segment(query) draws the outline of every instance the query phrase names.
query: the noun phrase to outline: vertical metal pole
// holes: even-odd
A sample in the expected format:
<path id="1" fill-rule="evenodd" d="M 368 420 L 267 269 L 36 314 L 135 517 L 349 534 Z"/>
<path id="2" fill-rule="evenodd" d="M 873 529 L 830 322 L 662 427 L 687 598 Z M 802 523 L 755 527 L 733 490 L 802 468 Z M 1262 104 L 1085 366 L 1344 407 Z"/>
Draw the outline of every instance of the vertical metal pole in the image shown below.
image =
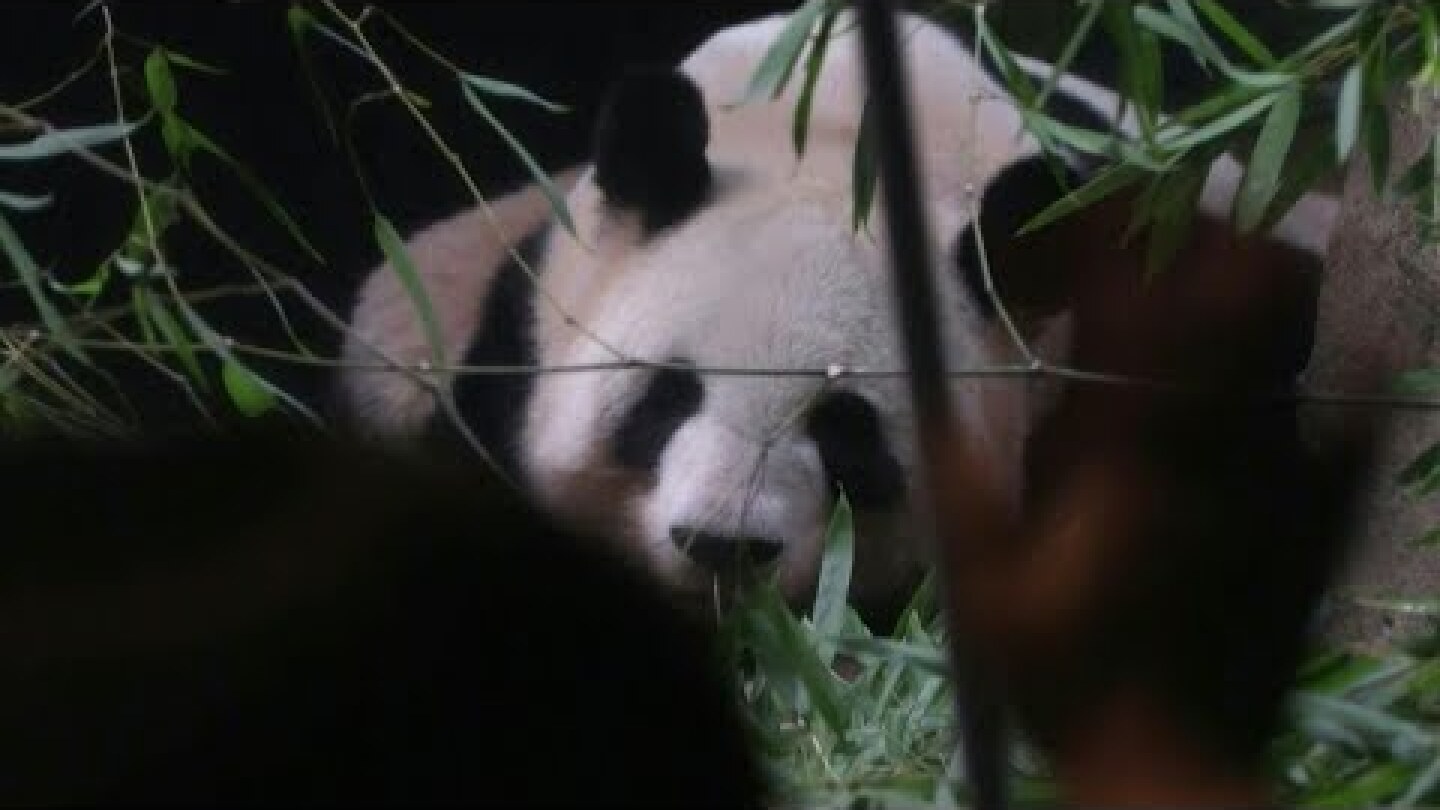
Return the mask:
<path id="1" fill-rule="evenodd" d="M 868 95 L 868 107 L 876 145 L 893 271 L 894 289 L 908 362 L 910 387 L 917 424 L 922 497 L 918 507 L 919 524 L 935 537 L 934 498 L 941 497 L 931 476 L 939 467 L 933 454 L 944 451 L 946 443 L 941 440 L 952 427 L 944 351 L 934 305 L 936 301 L 928 225 L 921 206 L 906 83 L 891 4 L 885 0 L 857 0 Z M 1004 808 L 1006 801 L 1002 708 L 993 686 L 965 652 L 965 643 L 951 632 L 950 646 L 967 774 L 977 809 Z M 944 565 L 938 565 L 936 574 L 942 603 L 948 603 L 950 591 Z"/>

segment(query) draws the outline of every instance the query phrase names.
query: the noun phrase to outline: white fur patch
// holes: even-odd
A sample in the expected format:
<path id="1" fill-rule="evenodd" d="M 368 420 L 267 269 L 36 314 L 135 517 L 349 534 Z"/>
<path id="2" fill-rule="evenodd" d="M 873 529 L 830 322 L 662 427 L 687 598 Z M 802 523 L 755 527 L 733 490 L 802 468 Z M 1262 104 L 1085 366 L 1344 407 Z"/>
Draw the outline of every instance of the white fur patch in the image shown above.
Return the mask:
<path id="1" fill-rule="evenodd" d="M 683 425 L 663 455 L 655 489 L 644 502 L 642 531 L 648 551 L 660 569 L 680 578 L 687 574 L 688 562 L 674 541 L 672 530 L 692 530 L 739 537 L 779 538 L 786 542 L 780 561 L 790 589 L 802 586 L 814 574 L 813 561 L 818 557 L 822 533 L 828 514 L 828 493 L 818 452 L 812 443 L 793 435 L 781 441 L 766 444 L 734 431 L 728 423 L 708 413 Z"/>

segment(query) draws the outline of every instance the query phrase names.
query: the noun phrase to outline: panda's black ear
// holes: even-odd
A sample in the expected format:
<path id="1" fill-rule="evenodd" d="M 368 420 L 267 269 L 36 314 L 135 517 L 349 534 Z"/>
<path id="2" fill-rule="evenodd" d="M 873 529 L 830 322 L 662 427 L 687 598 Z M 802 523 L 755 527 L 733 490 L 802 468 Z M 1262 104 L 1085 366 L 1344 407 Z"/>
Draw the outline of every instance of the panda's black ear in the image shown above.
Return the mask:
<path id="1" fill-rule="evenodd" d="M 672 68 L 633 68 L 611 87 L 599 114 L 594 137 L 595 180 L 611 205 L 639 211 L 647 232 L 663 229 L 686 217 L 700 205 L 711 187 L 711 171 L 705 156 L 709 135 L 709 122 L 700 91 L 692 80 Z"/>
<path id="2" fill-rule="evenodd" d="M 1136 188 L 1122 189 L 1021 237 L 1016 232 L 1052 203 L 1093 176 L 1094 167 L 1063 170 L 1058 177 L 1046 160 L 1035 156 L 1010 165 L 987 184 L 980 208 L 981 230 L 995 291 L 1024 337 L 1033 337 L 1041 321 L 1066 309 L 1078 317 L 1102 317 L 1123 325 L 1126 296 L 1166 295 L 1195 308 L 1232 286 L 1238 296 L 1253 296 L 1270 314 L 1261 322 L 1271 331 L 1235 337 L 1256 340 L 1243 360 L 1251 372 L 1271 380 L 1291 380 L 1307 365 L 1314 340 L 1315 316 L 1324 259 L 1311 250 L 1270 235 L 1240 236 L 1225 216 L 1197 210 L 1187 236 L 1163 274 L 1148 280 L 1148 240 L 1132 237 L 1131 226 L 1144 195 Z M 974 230 L 967 228 L 956 244 L 956 258 L 966 286 L 988 318 L 996 315 L 995 301 L 986 292 Z M 1221 271 L 1231 275 L 1228 280 L 1210 278 Z M 1136 373 L 1132 370 L 1111 369 L 1117 373 Z M 1247 281 L 1241 271 L 1257 277 Z"/>
<path id="3" fill-rule="evenodd" d="M 1061 162 L 1037 156 L 1020 160 L 1004 168 L 986 186 L 980 201 L 979 225 L 995 290 L 1007 311 L 1021 321 L 1030 322 L 1047 317 L 1066 305 L 1074 282 L 1061 238 L 1066 229 L 1049 228 L 1022 238 L 1015 234 L 1046 208 L 1086 181 L 1085 172 Z M 998 305 L 986 289 L 978 238 L 973 227 L 966 227 L 956 243 L 954 258 L 965 287 L 987 318 L 996 317 Z"/>

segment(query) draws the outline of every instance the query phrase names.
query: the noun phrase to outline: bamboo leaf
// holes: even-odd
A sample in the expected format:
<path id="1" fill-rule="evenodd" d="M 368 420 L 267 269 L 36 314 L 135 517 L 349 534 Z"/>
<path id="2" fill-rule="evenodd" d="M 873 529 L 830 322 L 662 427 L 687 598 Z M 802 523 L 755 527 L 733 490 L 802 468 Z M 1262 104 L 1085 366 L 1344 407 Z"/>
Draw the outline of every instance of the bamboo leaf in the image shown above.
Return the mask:
<path id="1" fill-rule="evenodd" d="M 256 417 L 274 409 L 277 401 L 273 395 L 261 382 L 257 376 L 242 365 L 232 360 L 222 365 L 221 374 L 223 384 L 231 400 L 242 414 L 248 417 Z"/>
<path id="2" fill-rule="evenodd" d="M 1260 224 L 1279 187 L 1279 181 L 1297 129 L 1301 110 L 1301 88 L 1297 83 L 1281 93 L 1277 101 L 1271 108 L 1259 133 L 1235 200 L 1235 222 L 1242 233 L 1250 233 Z"/>
<path id="3" fill-rule="evenodd" d="M 1440 599 L 1432 598 L 1381 598 L 1357 596 L 1351 598 L 1356 605 L 1368 608 L 1388 612 L 1415 615 L 1433 616 L 1440 617 Z M 1427 534 L 1434 534 L 1436 530 L 1432 530 Z M 1430 543 L 1436 542 L 1430 539 Z"/>
<path id="4" fill-rule="evenodd" d="M 873 656 L 900 663 L 905 666 L 917 668 L 935 677 L 944 678 L 949 677 L 949 663 L 944 652 L 936 646 L 885 638 L 862 638 L 844 637 L 839 640 L 839 648 L 847 652 Z"/>
<path id="5" fill-rule="evenodd" d="M 143 341 L 147 344 L 157 344 L 161 341 L 155 332 L 154 322 L 149 313 L 150 303 L 150 297 L 147 289 L 144 285 L 136 284 L 130 286 L 131 308 L 138 326 Z"/>
<path id="6" fill-rule="evenodd" d="M 1327 131 L 1323 136 L 1297 139 L 1298 149 L 1293 150 L 1286 169 L 1282 174 L 1280 185 L 1275 194 L 1262 221 L 1257 228 L 1260 233 L 1269 232 L 1281 218 L 1285 216 L 1302 196 L 1314 187 L 1317 181 L 1335 168 L 1333 139 Z"/>
<path id="7" fill-rule="evenodd" d="M 1392 386 L 1396 393 L 1410 395 L 1425 395 L 1440 391 L 1440 368 L 1425 368 L 1421 369 L 1414 369 L 1401 373 L 1397 378 Z"/>
<path id="8" fill-rule="evenodd" d="M 523 87 L 496 79 L 469 73 L 460 73 L 461 80 L 479 91 L 491 96 L 521 100 L 540 107 L 554 113 L 565 113 L 570 111 L 568 107 L 547 100 Z"/>
<path id="9" fill-rule="evenodd" d="M 809 50 L 804 79 L 800 94 L 797 100 L 792 123 L 792 141 L 797 155 L 803 155 L 808 135 L 808 129 L 814 92 L 824 61 L 824 56 L 836 16 L 833 12 L 823 16 L 818 33 Z"/>
<path id="10" fill-rule="evenodd" d="M 1341 84 L 1336 113 L 1336 136 L 1337 160 L 1343 163 L 1349 156 L 1357 140 L 1360 126 L 1362 97 L 1362 70 L 1360 64 L 1356 63 L 1347 70 Z"/>
<path id="11" fill-rule="evenodd" d="M 316 21 L 312 14 L 301 5 L 292 4 L 287 11 L 286 20 L 292 47 L 296 54 L 306 81 L 307 88 L 315 107 L 321 114 L 332 143 L 340 144 L 341 140 L 332 114 L 323 92 L 317 79 L 312 57 L 305 41 L 307 32 Z"/>
<path id="12" fill-rule="evenodd" d="M 1440 20 L 1437 20 L 1437 10 L 1433 4 L 1421 3 L 1418 9 L 1421 40 L 1428 68 L 1432 68 L 1440 59 Z"/>
<path id="13" fill-rule="evenodd" d="M 816 634 L 822 641 L 823 656 L 827 661 L 833 654 L 833 645 L 829 640 L 838 637 L 843 626 L 852 571 L 854 550 L 854 525 L 852 511 L 848 500 L 842 492 L 836 503 L 826 534 L 826 538 L 812 614 Z"/>
<path id="14" fill-rule="evenodd" d="M 1276 61 L 1274 56 L 1263 43 L 1259 40 L 1226 10 L 1224 6 L 1214 0 L 1194 0 L 1202 14 L 1250 58 L 1264 67 L 1273 67 Z"/>
<path id="15" fill-rule="evenodd" d="M 287 22 L 294 33 L 301 33 L 312 30 L 317 32 L 324 37 L 365 62 L 373 65 L 374 61 L 369 53 L 343 35 L 326 25 L 309 13 L 297 14 L 292 11 L 287 17 Z"/>
<path id="16" fill-rule="evenodd" d="M 203 389 L 208 389 L 209 386 L 193 347 L 191 338 L 170 311 L 169 304 L 161 297 L 147 294 L 146 313 L 165 341 L 175 353 L 184 368 L 193 381 Z"/>
<path id="17" fill-rule="evenodd" d="M 526 167 L 532 178 L 540 187 L 560 223 L 572 237 L 576 235 L 574 224 L 564 198 L 555 187 L 548 175 L 538 164 L 531 155 L 497 119 L 479 97 L 469 83 L 461 83 L 462 94 L 470 105 L 505 141 Z"/>
<path id="18" fill-rule="evenodd" d="M 1084 13 L 1054 62 L 1045 83 L 1039 91 L 1035 106 L 1041 108 L 1054 90 L 1061 76 L 1067 72 L 1076 55 L 1088 37 L 1105 5 L 1104 0 L 1092 0 L 1084 5 Z"/>
<path id="19" fill-rule="evenodd" d="M 190 170 L 192 154 L 197 146 L 191 136 L 192 129 L 181 119 L 177 116 L 166 114 L 161 118 L 161 136 L 167 152 L 179 167 L 186 171 Z"/>
<path id="20" fill-rule="evenodd" d="M 1128 101 L 1132 102 L 1138 109 L 1142 133 L 1147 141 L 1153 137 L 1155 126 L 1155 114 L 1162 105 L 1163 70 L 1159 55 L 1158 41 L 1152 32 L 1139 28 L 1135 23 L 1132 6 L 1127 3 L 1102 2 L 1103 14 L 1102 20 L 1110 39 L 1118 49 L 1120 81 Z"/>
<path id="21" fill-rule="evenodd" d="M 1403 763 L 1387 762 L 1370 767 L 1358 777 L 1348 780 L 1333 791 L 1311 802 L 1310 806 L 1320 808 L 1346 808 L 1379 806 L 1395 796 L 1409 783 L 1414 768 Z"/>
<path id="22" fill-rule="evenodd" d="M 154 48 L 147 56 L 144 65 L 144 72 L 147 90 L 156 109 L 164 116 L 173 113 L 178 100 L 178 92 L 164 48 Z"/>
<path id="23" fill-rule="evenodd" d="M 1182 43 L 1203 64 L 1207 62 L 1214 64 L 1226 77 L 1239 84 L 1256 88 L 1267 89 L 1279 87 L 1289 83 L 1294 79 L 1289 73 L 1276 71 L 1256 72 L 1237 68 L 1206 33 L 1196 17 L 1187 0 L 1169 0 L 1173 16 L 1168 16 L 1149 6 L 1138 6 L 1135 12 L 1136 20 L 1156 33 Z"/>
<path id="24" fill-rule="evenodd" d="M 417 310 L 429 344 L 431 364 L 438 368 L 445 364 L 443 335 L 427 290 L 413 264 L 398 233 L 388 219 L 376 211 L 373 226 L 376 239 L 387 259 L 388 265 L 398 277 Z"/>
<path id="25" fill-rule="evenodd" d="M 807 642 L 806 635 L 775 590 L 766 588 L 755 594 L 759 616 L 769 625 L 777 644 L 775 652 L 783 656 L 804 688 L 808 699 L 831 731 L 841 735 L 849 727 L 847 706 L 838 689 L 838 680 L 829 666 L 819 658 L 814 648 Z"/>
<path id="26" fill-rule="evenodd" d="M 166 48 L 165 52 L 167 60 L 173 65 L 179 65 L 199 72 L 208 73 L 212 75 L 225 75 L 229 72 L 225 69 L 207 64 L 183 53 Z"/>
<path id="27" fill-rule="evenodd" d="M 999 67 L 1006 86 L 1020 102 L 1022 106 L 1033 109 L 1037 91 L 1031 83 L 1026 72 L 1019 67 L 1009 50 L 999 40 L 987 21 L 982 6 L 976 5 L 975 17 L 977 33 L 983 51 L 991 56 Z"/>
<path id="28" fill-rule="evenodd" d="M 245 366 L 235 356 L 229 340 L 215 332 L 183 298 L 177 296 L 174 301 L 192 331 L 197 335 L 204 346 L 219 359 L 222 365 L 230 365 Z M 269 395 L 282 402 L 295 412 L 305 417 L 313 424 L 318 426 L 322 424 L 320 417 L 310 408 L 298 399 L 246 367 L 250 384 L 263 388 Z"/>
<path id="29" fill-rule="evenodd" d="M 42 273 L 16 232 L 5 217 L 0 216 L 0 251 L 4 254 L 25 288 L 51 338 L 74 358 L 88 364 L 88 360 L 70 326 L 46 295 L 41 279 Z"/>
<path id="30" fill-rule="evenodd" d="M 110 276 L 110 263 L 106 262 L 99 265 L 94 273 L 86 280 L 72 284 L 64 284 L 52 278 L 47 279 L 51 288 L 61 292 L 73 295 L 81 295 L 93 298 L 103 290 Z"/>
<path id="31" fill-rule="evenodd" d="M 920 583 L 916 588 L 892 631 L 892 635 L 899 635 L 912 620 L 923 624 L 935 615 L 938 601 L 936 577 L 933 571 L 928 571 Z"/>
<path id="32" fill-rule="evenodd" d="M 1432 444 L 1402 469 L 1397 478 L 1397 483 L 1407 487 L 1422 483 L 1424 479 L 1430 477 L 1440 466 L 1440 441 Z"/>
<path id="33" fill-rule="evenodd" d="M 1415 195 L 1424 193 L 1435 182 L 1438 151 L 1434 142 L 1417 159 L 1412 165 L 1405 170 L 1394 186 L 1395 193 L 1402 195 Z"/>
<path id="34" fill-rule="evenodd" d="M 1411 546 L 1440 546 L 1440 526 L 1436 526 L 1436 528 L 1428 529 L 1415 539 L 1409 541 Z"/>
<path id="35" fill-rule="evenodd" d="M 292 37 L 298 41 L 317 21 L 311 12 L 301 5 L 292 4 L 287 11 L 286 18 L 287 26 Z"/>
<path id="36" fill-rule="evenodd" d="M 1208 161 L 1195 161 L 1183 165 L 1159 186 L 1150 206 L 1152 225 L 1147 246 L 1146 276 L 1154 276 L 1165 268 L 1186 242 L 1190 234 L 1197 202 L 1206 181 Z"/>
<path id="37" fill-rule="evenodd" d="M 87 149 L 123 139 L 143 125 L 146 118 L 137 123 L 107 124 L 48 131 L 25 143 L 0 145 L 0 160 L 36 160 L 72 152 L 81 149 Z"/>
<path id="38" fill-rule="evenodd" d="M 1048 138 L 1057 140 L 1074 149 L 1087 154 L 1102 156 L 1111 156 L 1116 139 L 1108 133 L 1066 124 L 1047 116 L 1040 112 L 1026 109 L 1021 114 L 1027 126 L 1032 132 L 1038 130 L 1044 131 Z"/>
<path id="39" fill-rule="evenodd" d="M 1134 7 L 1134 18 L 1138 24 L 1162 36 L 1173 40 L 1185 46 L 1194 57 L 1202 63 L 1213 56 L 1213 48 L 1206 47 L 1207 43 L 1203 42 L 1190 27 L 1186 26 L 1177 19 L 1150 6 L 1141 4 Z"/>
<path id="40" fill-rule="evenodd" d="M 1140 168 L 1118 164 L 1106 168 L 1084 185 L 1070 192 L 1043 210 L 1017 231 L 1016 236 L 1022 236 L 1044 227 L 1057 220 L 1104 198 L 1142 177 L 1144 173 Z"/>
<path id="41" fill-rule="evenodd" d="M 299 225 L 279 201 L 275 199 L 262 182 L 242 163 L 231 156 L 202 132 L 188 124 L 183 124 L 190 141 L 226 164 L 235 174 L 245 188 L 287 231 L 294 240 L 304 248 L 309 255 L 319 263 L 324 264 L 324 258 L 305 236 Z"/>
<path id="42" fill-rule="evenodd" d="M 854 193 L 852 220 L 852 227 L 856 230 L 863 228 L 866 222 L 873 203 L 878 172 L 874 141 L 874 130 L 873 115 L 867 100 L 862 108 L 857 140 L 855 146 L 852 161 L 852 186 Z"/>
<path id="43" fill-rule="evenodd" d="M 1242 126 L 1272 106 L 1277 99 L 1279 93 L 1267 93 L 1238 108 L 1207 123 L 1176 136 L 1164 144 L 1168 148 L 1180 151 L 1214 140 Z"/>
<path id="44" fill-rule="evenodd" d="M 809 0 L 792 14 L 787 23 L 771 44 L 752 73 L 746 90 L 742 98 L 742 103 L 748 103 L 763 97 L 774 99 L 782 92 L 809 36 L 816 23 L 829 4 L 830 0 Z"/>
<path id="45" fill-rule="evenodd" d="M 24 195 L 10 192 L 0 191 L 0 206 L 23 212 L 31 212 L 41 210 L 50 206 L 53 201 L 53 195 L 47 194 L 40 196 Z"/>

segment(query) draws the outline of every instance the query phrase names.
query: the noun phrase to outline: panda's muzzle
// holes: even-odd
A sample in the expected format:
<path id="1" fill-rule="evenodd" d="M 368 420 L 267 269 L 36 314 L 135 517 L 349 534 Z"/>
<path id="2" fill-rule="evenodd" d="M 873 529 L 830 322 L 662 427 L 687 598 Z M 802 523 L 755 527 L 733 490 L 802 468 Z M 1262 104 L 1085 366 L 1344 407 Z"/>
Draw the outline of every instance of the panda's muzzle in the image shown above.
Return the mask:
<path id="1" fill-rule="evenodd" d="M 686 526 L 676 526 L 670 530 L 671 538 L 677 548 L 699 567 L 714 573 L 724 573 L 732 571 L 742 565 L 762 566 L 776 561 L 783 550 L 783 541 L 774 538 L 759 536 L 731 535 L 705 531 Z"/>

